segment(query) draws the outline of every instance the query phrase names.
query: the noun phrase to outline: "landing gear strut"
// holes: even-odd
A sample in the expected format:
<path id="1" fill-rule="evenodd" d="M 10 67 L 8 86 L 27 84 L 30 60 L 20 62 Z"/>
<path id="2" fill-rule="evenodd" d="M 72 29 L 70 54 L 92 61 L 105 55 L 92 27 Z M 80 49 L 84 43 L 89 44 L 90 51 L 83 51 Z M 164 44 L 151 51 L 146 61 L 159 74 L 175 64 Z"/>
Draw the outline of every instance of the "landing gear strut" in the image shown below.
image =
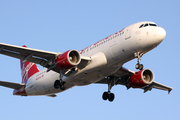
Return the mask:
<path id="1" fill-rule="evenodd" d="M 115 96 L 114 94 L 110 92 L 111 89 L 115 84 L 117 80 L 116 81 L 115 77 L 111 77 L 113 76 L 107 78 L 108 82 L 108 92 L 104 92 L 102 96 L 103 100 L 107 100 L 107 99 L 111 102 L 114 100 Z"/>
<path id="2" fill-rule="evenodd" d="M 63 74 L 64 73 L 60 72 L 60 81 L 59 79 L 60 83 L 60 88 L 61 90 L 65 90 L 66 86 L 66 83 L 62 80 L 63 76 Z"/>
<path id="3" fill-rule="evenodd" d="M 143 68 L 143 64 L 140 64 L 141 56 L 142 58 L 143 54 L 139 52 L 135 52 L 137 53 L 134 53 L 134 55 L 137 59 L 137 63 L 138 62 L 135 67 L 137 69 L 142 70 Z"/>

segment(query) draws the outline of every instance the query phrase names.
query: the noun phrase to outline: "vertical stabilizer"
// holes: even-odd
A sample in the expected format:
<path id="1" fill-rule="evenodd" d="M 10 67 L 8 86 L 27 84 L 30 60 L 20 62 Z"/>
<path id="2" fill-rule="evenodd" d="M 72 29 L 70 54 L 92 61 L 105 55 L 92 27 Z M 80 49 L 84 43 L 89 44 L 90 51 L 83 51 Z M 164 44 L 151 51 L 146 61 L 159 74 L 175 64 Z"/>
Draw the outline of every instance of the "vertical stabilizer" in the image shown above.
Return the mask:
<path id="1" fill-rule="evenodd" d="M 29 78 L 36 73 L 40 71 L 39 70 L 36 65 L 37 64 L 35 64 L 31 62 L 25 61 L 27 62 L 23 63 L 23 60 L 20 60 L 21 69 L 22 83 L 26 84 Z M 27 47 L 25 45 L 22 47 Z"/>

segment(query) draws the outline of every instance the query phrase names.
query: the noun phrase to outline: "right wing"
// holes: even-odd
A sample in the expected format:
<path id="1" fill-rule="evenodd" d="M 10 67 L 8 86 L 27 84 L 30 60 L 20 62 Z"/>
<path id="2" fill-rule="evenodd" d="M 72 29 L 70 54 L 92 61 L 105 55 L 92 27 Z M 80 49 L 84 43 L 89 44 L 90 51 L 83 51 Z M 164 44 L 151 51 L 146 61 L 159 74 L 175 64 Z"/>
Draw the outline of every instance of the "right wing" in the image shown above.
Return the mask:
<path id="1" fill-rule="evenodd" d="M 123 67 L 121 67 L 116 73 L 111 76 L 111 77 L 115 77 L 116 79 L 115 83 L 113 84 L 118 85 L 124 85 L 128 88 L 127 86 L 129 77 L 131 77 L 135 72 L 129 70 Z M 144 89 L 144 93 L 148 91 L 151 91 L 153 87 L 154 88 L 162 90 L 168 91 L 169 94 L 173 88 L 171 87 L 166 86 L 157 82 L 153 81 L 152 83 L 147 86 L 141 89 Z M 108 84 L 109 82 L 110 81 L 106 78 L 103 79 L 95 83 L 105 84 Z"/>
<path id="2" fill-rule="evenodd" d="M 0 81 L 0 86 L 2 86 L 14 89 L 18 90 L 24 87 L 25 85 L 26 84 L 22 84 L 10 82 Z"/>
<path id="3" fill-rule="evenodd" d="M 152 85 L 153 87 L 154 88 L 162 90 L 168 91 L 168 95 L 171 91 L 172 90 L 174 89 L 171 87 L 166 86 L 157 82 L 153 81 Z M 145 88 L 143 89 L 145 90 Z M 145 92 L 147 91 L 143 91 Z"/>

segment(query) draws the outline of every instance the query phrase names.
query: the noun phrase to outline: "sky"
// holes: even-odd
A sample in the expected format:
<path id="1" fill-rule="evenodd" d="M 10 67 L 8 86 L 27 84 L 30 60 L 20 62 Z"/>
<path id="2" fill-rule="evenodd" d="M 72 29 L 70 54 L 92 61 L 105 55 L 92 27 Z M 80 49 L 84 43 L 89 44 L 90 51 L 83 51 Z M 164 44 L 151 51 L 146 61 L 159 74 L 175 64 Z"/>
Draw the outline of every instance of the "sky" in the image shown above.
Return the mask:
<path id="1" fill-rule="evenodd" d="M 59 120 L 63 119 L 68 120 L 76 119 L 81 120 L 97 120 L 101 119 L 106 120 L 114 120 L 118 119 L 129 120 L 155 120 L 159 119 L 168 120 L 180 120 L 180 106 L 180 94 L 179 63 L 180 55 L 178 54 L 180 50 L 180 38 L 179 33 L 180 23 L 179 25 L 180 17 L 179 13 L 180 11 L 180 1 L 176 0 L 146 0 L 148 1 L 140 0 L 135 1 L 125 0 L 55 0 L 51 1 L 45 0 L 28 0 L 24 1 L 20 0 L 0 0 L 0 42 L 19 46 L 26 45 L 31 48 L 55 52 L 64 52 L 70 49 L 80 50 L 116 32 L 134 23 L 145 21 L 153 21 L 166 30 L 167 35 L 163 42 L 157 47 L 143 56 L 141 62 L 145 68 L 149 68 L 154 72 L 156 81 L 174 88 L 169 95 L 166 91 L 164 91 L 153 89 L 151 92 L 143 93 L 143 90 L 137 89 L 132 89 L 126 90 L 126 87 L 119 85 L 113 87 L 111 91 L 115 94 L 115 100 L 112 102 L 102 100 L 102 95 L 104 91 L 107 91 L 108 86 L 106 85 L 92 84 L 87 86 L 75 87 L 64 92 L 57 94 L 57 98 L 52 98 L 44 96 L 32 97 L 27 97 L 13 96 L 12 93 L 14 90 L 0 86 L 0 119 L 4 120 L 8 120 L 12 119 L 17 120 L 35 120 L 39 119 L 44 120 L 55 119 Z M 20 67 L 19 60 L 8 56 L 0 55 L 0 80 L 20 83 L 21 81 Z M 124 67 L 135 71 L 136 60 L 132 60 L 124 65 Z M 43 69 L 40 65 L 39 69 Z"/>

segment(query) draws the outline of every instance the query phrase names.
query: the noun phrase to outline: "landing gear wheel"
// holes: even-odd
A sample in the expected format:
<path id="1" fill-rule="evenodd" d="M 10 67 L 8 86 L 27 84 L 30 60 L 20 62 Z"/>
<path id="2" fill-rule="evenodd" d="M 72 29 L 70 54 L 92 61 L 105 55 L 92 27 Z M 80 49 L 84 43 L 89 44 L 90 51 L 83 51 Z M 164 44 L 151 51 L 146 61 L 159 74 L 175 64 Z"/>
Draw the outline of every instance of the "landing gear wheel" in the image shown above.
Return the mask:
<path id="1" fill-rule="evenodd" d="M 102 96 L 103 100 L 107 100 L 109 95 L 108 96 L 108 92 L 104 92 Z"/>
<path id="2" fill-rule="evenodd" d="M 63 80 L 61 83 L 60 81 L 60 88 L 61 90 L 65 90 L 66 86 L 66 84 Z"/>
<path id="3" fill-rule="evenodd" d="M 143 64 L 140 64 L 140 65 L 139 69 L 142 70 L 143 68 Z"/>
<path id="4" fill-rule="evenodd" d="M 141 64 L 137 63 L 135 67 L 137 69 L 142 70 L 143 68 L 143 64 Z"/>
<path id="5" fill-rule="evenodd" d="M 107 99 L 111 102 L 114 100 L 115 96 L 113 93 L 108 92 L 104 92 L 102 96 L 103 100 L 107 100 Z"/>
<path id="6" fill-rule="evenodd" d="M 136 69 L 139 69 L 139 65 L 138 62 L 135 66 Z"/>
<path id="7" fill-rule="evenodd" d="M 112 92 L 111 94 L 110 92 L 108 100 L 111 102 L 114 100 L 115 96 Z"/>
<path id="8" fill-rule="evenodd" d="M 137 58 L 137 63 L 135 67 L 137 69 L 142 70 L 143 68 L 143 64 L 140 64 L 141 58 L 143 55 L 143 54 L 139 52 L 135 52 L 137 53 L 134 53 L 135 58 Z"/>
<path id="9" fill-rule="evenodd" d="M 60 86 L 60 81 L 58 80 L 56 80 L 54 84 L 54 88 L 58 89 Z"/>

